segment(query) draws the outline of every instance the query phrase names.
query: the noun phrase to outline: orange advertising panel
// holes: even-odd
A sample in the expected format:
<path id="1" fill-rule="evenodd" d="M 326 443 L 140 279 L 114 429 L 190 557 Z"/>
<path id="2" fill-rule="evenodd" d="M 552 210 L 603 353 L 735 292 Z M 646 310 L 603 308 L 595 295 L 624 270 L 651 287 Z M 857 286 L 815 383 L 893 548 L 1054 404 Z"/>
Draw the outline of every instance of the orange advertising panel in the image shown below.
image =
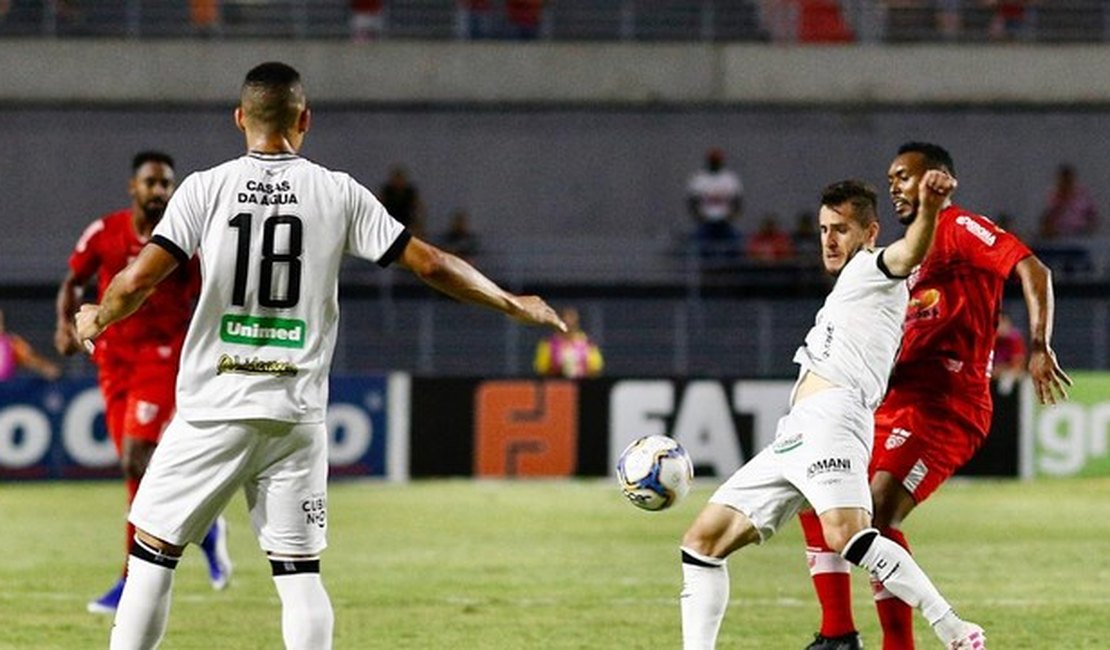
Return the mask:
<path id="1" fill-rule="evenodd" d="M 571 381 L 534 381 L 517 380 L 483 382 L 475 392 L 475 475 L 482 477 L 511 477 L 520 476 L 553 477 L 574 475 L 577 463 L 578 421 L 578 386 Z"/>

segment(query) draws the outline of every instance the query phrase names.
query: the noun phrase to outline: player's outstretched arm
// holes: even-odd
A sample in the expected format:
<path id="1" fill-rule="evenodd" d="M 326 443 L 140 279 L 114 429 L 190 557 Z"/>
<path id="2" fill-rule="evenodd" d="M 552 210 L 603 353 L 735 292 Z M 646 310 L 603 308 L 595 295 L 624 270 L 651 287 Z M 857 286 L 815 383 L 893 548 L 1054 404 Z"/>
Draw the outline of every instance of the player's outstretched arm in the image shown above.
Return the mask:
<path id="1" fill-rule="evenodd" d="M 918 207 L 916 216 L 907 229 L 904 237 L 889 245 L 883 253 L 883 261 L 888 270 L 895 276 L 908 276 L 924 259 L 933 241 L 937 217 L 958 184 L 956 179 L 941 170 L 929 170 L 923 176 L 918 189 Z"/>
<path id="2" fill-rule="evenodd" d="M 1029 374 L 1033 382 L 1037 397 L 1041 404 L 1055 404 L 1057 400 L 1067 400 L 1066 386 L 1072 386 L 1072 381 L 1060 366 L 1051 345 L 1054 316 L 1054 294 L 1050 269 L 1034 255 L 1030 255 L 1017 264 L 1014 271 L 1020 279 L 1028 312 L 1030 333 Z"/>
<path id="3" fill-rule="evenodd" d="M 443 293 L 461 301 L 493 308 L 525 324 L 549 326 L 565 332 L 566 326 L 553 309 L 538 296 L 518 296 L 504 290 L 464 260 L 413 236 L 407 245 L 399 260 L 400 265 L 410 270 L 425 283 Z"/>
<path id="4" fill-rule="evenodd" d="M 114 276 L 105 292 L 99 305 L 87 304 L 82 306 L 76 317 L 77 336 L 83 341 L 92 340 L 112 324 L 134 313 L 160 282 L 178 266 L 178 260 L 162 247 L 155 244 L 148 244 L 141 251 L 138 257 L 123 270 Z"/>

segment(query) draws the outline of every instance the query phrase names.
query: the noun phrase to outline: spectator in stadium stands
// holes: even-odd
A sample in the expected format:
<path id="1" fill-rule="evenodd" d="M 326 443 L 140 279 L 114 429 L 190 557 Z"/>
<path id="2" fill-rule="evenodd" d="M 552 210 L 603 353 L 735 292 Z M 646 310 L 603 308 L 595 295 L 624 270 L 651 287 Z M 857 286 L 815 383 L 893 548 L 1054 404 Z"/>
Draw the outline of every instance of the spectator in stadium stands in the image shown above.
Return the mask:
<path id="1" fill-rule="evenodd" d="M 1076 169 L 1072 164 L 1062 163 L 1057 169 L 1055 182 L 1048 195 L 1046 208 L 1042 214 L 1041 225 L 1041 237 L 1045 239 L 1090 235 L 1097 229 L 1099 216 L 1096 205 L 1088 189 L 1078 182 Z"/>
<path id="2" fill-rule="evenodd" d="M 936 20 L 936 27 L 942 39 L 947 40 L 956 40 L 961 36 L 963 23 L 961 12 L 961 4 L 962 0 L 937 0 L 936 5 L 937 9 Z"/>
<path id="3" fill-rule="evenodd" d="M 493 37 L 494 31 L 493 5 L 492 0 L 460 0 L 459 4 L 460 20 L 463 32 L 467 38 L 474 40 L 487 39 Z"/>
<path id="4" fill-rule="evenodd" d="M 778 224 L 778 215 L 774 213 L 768 213 L 764 218 L 758 230 L 748 238 L 745 248 L 746 259 L 757 262 L 774 264 L 789 261 L 794 257 L 795 252 L 791 235 Z"/>
<path id="5" fill-rule="evenodd" d="M 855 36 L 842 15 L 840 4 L 838 0 L 796 0 L 798 9 L 798 41 L 805 43 L 825 43 L 848 42 L 855 40 Z"/>
<path id="6" fill-rule="evenodd" d="M 743 184 L 739 175 L 725 166 L 724 152 L 718 148 L 712 148 L 706 152 L 705 167 L 692 174 L 687 185 L 687 205 L 689 213 L 696 223 L 696 235 L 699 251 L 703 258 L 727 258 L 735 255 L 740 239 L 733 222 L 740 217 L 743 204 Z"/>
<path id="7" fill-rule="evenodd" d="M 791 236 L 795 258 L 804 264 L 817 263 L 820 259 L 818 253 L 820 249 L 819 233 L 816 224 L 816 217 L 812 211 L 803 209 L 796 215 L 796 224 Z"/>
<path id="8" fill-rule="evenodd" d="M 466 210 L 459 208 L 452 213 L 450 223 L 442 238 L 442 248 L 464 259 L 470 260 L 479 251 L 479 240 L 478 236 L 471 227 L 469 216 Z"/>
<path id="9" fill-rule="evenodd" d="M 7 331 L 4 312 L 0 309 L 0 382 L 6 381 L 14 377 L 20 368 L 24 368 L 52 381 L 60 377 L 62 371 L 58 365 L 36 352 L 26 340 L 13 332 Z"/>
<path id="10" fill-rule="evenodd" d="M 191 24 L 199 36 L 215 36 L 219 31 L 221 19 L 220 15 L 219 0 L 189 0 L 189 8 Z"/>
<path id="11" fill-rule="evenodd" d="M 567 328 L 567 332 L 557 332 L 541 340 L 537 347 L 534 360 L 534 369 L 539 376 L 568 378 L 573 379 L 599 376 L 603 370 L 604 362 L 600 349 L 581 328 L 579 312 L 576 308 L 568 307 L 560 311 L 560 315 Z"/>
<path id="12" fill-rule="evenodd" d="M 366 42 L 376 40 L 382 37 L 385 29 L 385 10 L 383 0 L 350 0 L 350 7 L 351 13 L 350 20 L 351 38 L 356 42 Z"/>
<path id="13" fill-rule="evenodd" d="M 510 37 L 519 40 L 535 40 L 540 34 L 543 18 L 544 0 L 506 0 L 505 6 L 506 16 Z"/>
<path id="14" fill-rule="evenodd" d="M 1027 0 L 985 0 L 986 4 L 994 9 L 988 31 L 990 39 L 998 41 L 1013 40 L 1019 39 L 1022 35 L 1025 27 Z"/>
<path id="15" fill-rule="evenodd" d="M 999 317 L 993 354 L 993 375 L 998 391 L 1002 394 L 1009 394 L 1020 379 L 1025 376 L 1027 359 L 1026 346 L 1023 333 L 1015 326 L 1009 314 L 1002 312 Z"/>
<path id="16" fill-rule="evenodd" d="M 411 231 L 414 235 L 423 236 L 424 232 L 424 216 L 425 208 L 418 188 L 410 180 L 406 169 L 400 165 L 395 165 L 391 170 L 387 180 L 380 189 L 378 196 L 380 201 L 394 218 Z"/>

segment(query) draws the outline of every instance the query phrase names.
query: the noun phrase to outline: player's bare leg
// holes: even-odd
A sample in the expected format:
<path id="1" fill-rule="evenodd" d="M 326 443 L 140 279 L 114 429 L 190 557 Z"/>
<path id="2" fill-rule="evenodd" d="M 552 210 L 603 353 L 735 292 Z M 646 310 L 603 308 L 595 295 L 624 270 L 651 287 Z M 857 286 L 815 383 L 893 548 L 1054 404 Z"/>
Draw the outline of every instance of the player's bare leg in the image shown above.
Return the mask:
<path id="1" fill-rule="evenodd" d="M 267 552 L 272 569 L 273 579 L 282 604 L 282 625 L 284 642 L 286 650 L 330 650 L 332 643 L 334 615 L 329 597 L 320 578 L 320 556 L 294 555 L 285 555 Z"/>
<path id="2" fill-rule="evenodd" d="M 877 471 L 871 481 L 871 489 L 874 505 L 874 525 L 883 536 L 897 543 L 909 553 L 910 549 L 907 539 L 900 529 L 901 524 L 917 505 L 911 494 L 894 475 L 886 471 Z M 875 603 L 882 630 L 883 650 L 914 650 L 913 608 L 874 580 L 872 586 Z"/>
<path id="3" fill-rule="evenodd" d="M 710 503 L 701 512 L 682 538 L 683 589 L 681 593 L 681 607 L 684 650 L 710 650 L 716 646 L 716 639 L 729 599 L 729 577 L 725 558 L 733 552 L 760 539 L 758 531 L 747 516 L 734 509 L 718 504 Z"/>
<path id="4" fill-rule="evenodd" d="M 111 634 L 110 650 L 148 650 L 157 647 L 164 634 L 170 608 L 174 571 L 183 552 L 183 547 L 174 545 L 138 529 L 132 544 L 128 566 L 128 578 L 118 606 Z"/>

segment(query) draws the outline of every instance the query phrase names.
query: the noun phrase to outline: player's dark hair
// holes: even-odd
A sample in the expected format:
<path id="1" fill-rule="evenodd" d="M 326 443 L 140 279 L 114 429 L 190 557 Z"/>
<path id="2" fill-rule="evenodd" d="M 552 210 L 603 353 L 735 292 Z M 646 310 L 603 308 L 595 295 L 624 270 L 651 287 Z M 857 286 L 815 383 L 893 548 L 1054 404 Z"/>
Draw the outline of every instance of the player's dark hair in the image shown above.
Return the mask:
<path id="1" fill-rule="evenodd" d="M 915 141 L 905 143 L 899 147 L 897 154 L 901 155 L 905 153 L 919 153 L 924 157 L 927 167 L 931 169 L 940 169 L 946 172 L 953 177 L 956 177 L 954 162 L 949 152 L 941 146 L 935 144 Z"/>
<path id="2" fill-rule="evenodd" d="M 845 204 L 851 205 L 854 218 L 862 225 L 866 226 L 878 220 L 877 203 L 877 191 L 868 184 L 859 180 L 850 179 L 833 183 L 823 188 L 821 196 L 821 205 L 831 208 L 836 208 Z"/>
<path id="3" fill-rule="evenodd" d="M 173 158 L 169 155 L 163 152 L 154 150 L 147 150 L 135 154 L 132 160 L 132 176 L 145 164 L 151 162 L 166 165 L 172 169 L 176 168 Z"/>
<path id="4" fill-rule="evenodd" d="M 241 89 L 241 106 L 248 117 L 262 125 L 270 127 L 278 131 L 286 131 L 294 125 L 305 102 L 305 98 L 300 75 L 292 66 L 279 62 L 267 62 L 257 65 L 248 72 Z"/>

